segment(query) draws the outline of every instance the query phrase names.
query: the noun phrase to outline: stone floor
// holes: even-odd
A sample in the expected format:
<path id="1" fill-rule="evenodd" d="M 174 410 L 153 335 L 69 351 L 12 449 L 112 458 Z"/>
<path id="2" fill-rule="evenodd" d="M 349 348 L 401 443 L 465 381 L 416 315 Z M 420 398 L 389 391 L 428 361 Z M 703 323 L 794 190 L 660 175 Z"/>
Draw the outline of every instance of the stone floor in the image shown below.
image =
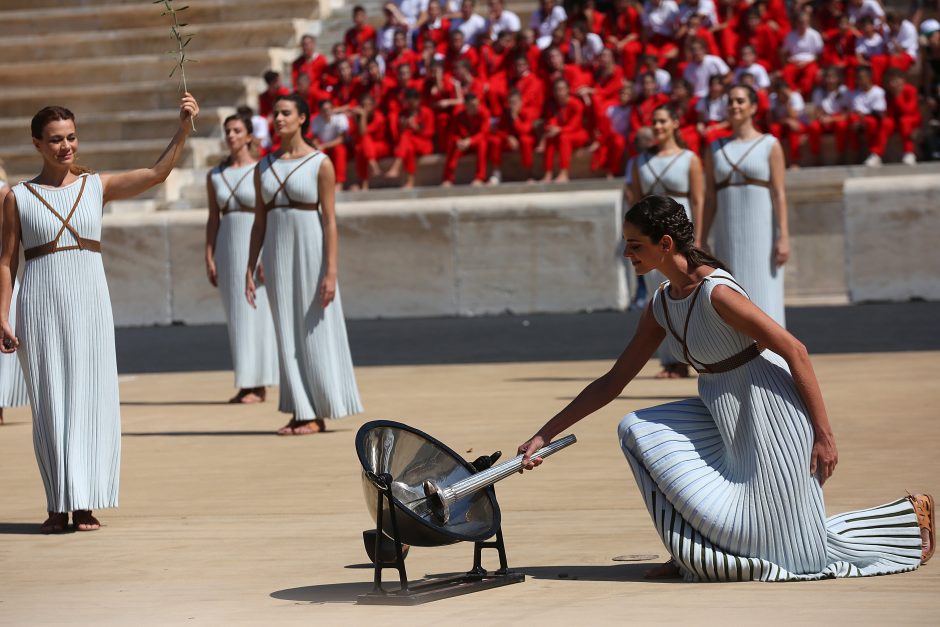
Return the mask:
<path id="1" fill-rule="evenodd" d="M 353 442 L 357 427 L 370 418 L 401 420 L 425 430 L 471 458 L 500 449 L 508 453 L 609 363 L 598 360 L 464 365 L 364 367 L 357 370 L 368 414 L 333 423 L 333 433 L 305 438 L 277 438 L 270 433 L 284 421 L 273 404 L 235 408 L 221 403 L 232 392 L 226 371 L 122 376 L 124 448 L 120 509 L 98 512 L 105 526 L 100 532 L 48 537 L 35 533 L 44 513 L 42 489 L 32 451 L 28 409 L 10 410 L 0 433 L 0 565 L 0 624 L 191 625 L 247 624 L 408 625 L 435 622 L 482 625 L 528 622 L 593 625 L 677 622 L 721 625 L 747 623 L 937 624 L 936 591 L 940 582 L 940 562 L 900 576 L 793 584 L 721 584 L 651 583 L 640 578 L 645 564 L 612 561 L 619 555 L 664 555 L 617 444 L 615 429 L 619 417 L 630 410 L 694 395 L 694 381 L 664 382 L 652 379 L 653 363 L 614 403 L 574 429 L 580 441 L 532 474 L 506 479 L 498 488 L 510 565 L 527 574 L 526 583 L 411 608 L 355 607 L 355 596 L 371 587 L 360 532 L 372 525 L 363 500 Z M 940 420 L 939 352 L 821 355 L 814 359 L 836 431 L 842 462 L 826 490 L 829 513 L 881 503 L 903 494 L 904 489 L 940 491 Z M 411 576 L 465 570 L 473 558 L 470 544 L 414 549 L 408 559 Z"/>

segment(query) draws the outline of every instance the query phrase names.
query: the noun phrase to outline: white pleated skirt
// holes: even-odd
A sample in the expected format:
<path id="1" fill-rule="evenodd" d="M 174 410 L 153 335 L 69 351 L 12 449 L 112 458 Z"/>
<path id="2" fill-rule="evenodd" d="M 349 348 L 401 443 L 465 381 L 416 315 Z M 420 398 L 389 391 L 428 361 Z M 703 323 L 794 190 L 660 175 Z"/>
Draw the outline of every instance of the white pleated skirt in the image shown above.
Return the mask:
<path id="1" fill-rule="evenodd" d="M 47 511 L 60 512 L 118 507 L 121 440 L 120 408 L 113 319 L 109 292 L 100 254 L 82 250 L 69 250 L 40 257 L 26 262 L 18 306 L 17 332 L 20 342 L 19 354 L 32 406 L 34 447 L 47 498 Z"/>
<path id="2" fill-rule="evenodd" d="M 228 324 L 228 333 L 235 374 L 235 387 L 241 389 L 254 388 L 279 384 L 276 337 L 265 286 L 259 283 L 256 290 L 256 307 L 252 309 L 245 297 L 245 273 L 247 269 L 250 238 L 254 217 L 253 212 L 231 212 L 222 217 L 216 243 L 215 259 L 218 276 L 218 286 Z"/>
<path id="3" fill-rule="evenodd" d="M 300 422 L 320 418 L 337 418 L 362 412 L 362 406 L 351 359 L 340 293 L 337 285 L 335 300 L 324 310 L 319 295 L 319 287 L 323 274 L 323 235 L 320 212 L 277 207 L 267 213 L 267 227 L 262 256 L 266 276 L 268 296 L 276 332 L 281 371 L 279 411 L 291 414 Z"/>
<path id="4" fill-rule="evenodd" d="M 0 354 L 0 408 L 16 407 L 28 404 L 29 400 L 25 379 L 16 354 Z M 10 309 L 10 327 L 16 330 L 16 312 L 19 289 L 18 279 L 14 284 Z"/>

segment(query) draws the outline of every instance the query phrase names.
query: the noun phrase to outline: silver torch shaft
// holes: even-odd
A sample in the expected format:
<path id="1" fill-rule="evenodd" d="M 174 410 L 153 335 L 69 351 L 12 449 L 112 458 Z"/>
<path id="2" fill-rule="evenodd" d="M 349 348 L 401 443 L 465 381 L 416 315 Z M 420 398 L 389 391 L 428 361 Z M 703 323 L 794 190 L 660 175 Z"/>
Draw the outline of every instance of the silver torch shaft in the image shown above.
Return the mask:
<path id="1" fill-rule="evenodd" d="M 463 498 L 488 487 L 518 472 L 522 469 L 523 454 L 520 454 L 513 458 L 483 471 L 474 474 L 449 486 L 442 487 L 429 480 L 424 482 L 424 490 L 429 502 L 431 510 L 439 521 L 445 524 L 449 522 L 450 507 L 456 502 Z M 576 436 L 572 434 L 548 444 L 534 452 L 531 457 L 545 458 L 577 442 Z"/>

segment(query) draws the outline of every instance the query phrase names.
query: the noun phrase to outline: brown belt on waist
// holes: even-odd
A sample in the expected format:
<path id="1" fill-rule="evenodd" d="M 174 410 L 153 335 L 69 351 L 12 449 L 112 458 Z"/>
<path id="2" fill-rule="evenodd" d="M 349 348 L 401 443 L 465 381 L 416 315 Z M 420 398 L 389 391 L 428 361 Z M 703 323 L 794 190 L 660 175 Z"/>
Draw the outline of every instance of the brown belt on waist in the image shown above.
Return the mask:
<path id="1" fill-rule="evenodd" d="M 252 207 L 246 208 L 241 207 L 233 209 L 223 209 L 219 212 L 222 216 L 233 213 L 254 213 L 255 209 Z"/>
<path id="2" fill-rule="evenodd" d="M 269 211 L 273 209 L 279 209 L 277 208 L 287 209 L 308 210 L 315 211 L 319 210 L 319 203 L 294 203 L 289 205 L 276 205 L 268 206 L 267 209 Z"/>
<path id="3" fill-rule="evenodd" d="M 100 241 L 81 237 L 73 226 L 69 224 L 82 198 L 88 176 L 83 176 L 79 192 L 68 215 L 64 218 L 28 183 L 24 183 L 25 187 L 57 218 L 62 222 L 62 226 L 53 241 L 24 250 L 24 258 L 28 260 L 54 253 L 69 250 L 86 250 L 97 253 L 101 253 L 101 245 Z M 59 246 L 58 243 L 61 237 L 67 229 L 76 240 L 76 244 L 67 246 Z"/>
<path id="4" fill-rule="evenodd" d="M 716 190 L 720 190 L 728 187 L 739 186 L 755 186 L 769 188 L 770 186 L 769 180 L 767 181 L 745 177 L 743 181 L 737 182 L 732 182 L 728 179 L 727 179 L 716 184 Z"/>
<path id="5" fill-rule="evenodd" d="M 690 364 L 699 374 L 704 373 L 714 374 L 728 372 L 746 364 L 761 355 L 764 349 L 755 342 L 740 352 L 728 358 L 713 364 Z"/>

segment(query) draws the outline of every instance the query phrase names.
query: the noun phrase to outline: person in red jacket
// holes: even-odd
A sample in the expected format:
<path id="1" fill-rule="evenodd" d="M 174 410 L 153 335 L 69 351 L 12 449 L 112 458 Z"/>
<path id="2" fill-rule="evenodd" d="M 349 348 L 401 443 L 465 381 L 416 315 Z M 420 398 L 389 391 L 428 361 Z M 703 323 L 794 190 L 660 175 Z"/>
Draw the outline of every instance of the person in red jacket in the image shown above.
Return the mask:
<path id="1" fill-rule="evenodd" d="M 452 120 L 448 146 L 443 173 L 442 186 L 450 186 L 454 184 L 457 164 L 460 157 L 471 152 L 476 154 L 477 161 L 475 174 L 470 185 L 477 186 L 482 185 L 486 179 L 487 161 L 487 139 L 490 128 L 490 113 L 481 103 L 478 97 L 472 93 L 465 96 L 463 106 L 457 111 Z"/>
<path id="2" fill-rule="evenodd" d="M 544 165 L 545 173 L 542 182 L 566 182 L 570 180 L 569 173 L 571 158 L 575 149 L 586 146 L 592 138 L 583 123 L 584 105 L 580 99 L 571 95 L 569 84 L 563 79 L 559 79 L 552 85 L 553 97 L 548 107 L 549 116 L 545 123 L 543 139 L 545 160 Z M 559 171 L 553 180 L 554 158 L 557 151 L 559 158 Z"/>
<path id="3" fill-rule="evenodd" d="M 621 59 L 624 75 L 630 78 L 636 75 L 638 56 L 643 52 L 641 14 L 641 10 L 636 0 L 617 0 L 613 19 L 608 20 L 605 35 L 606 46 L 614 50 Z"/>
<path id="4" fill-rule="evenodd" d="M 672 82 L 672 90 L 670 94 L 670 106 L 680 115 L 679 130 L 680 135 L 690 150 L 701 156 L 702 150 L 702 138 L 698 130 L 698 113 L 696 109 L 697 98 L 693 96 L 690 84 L 683 78 L 679 78 Z M 627 148 L 631 147 L 633 142 L 627 142 Z"/>
<path id="5" fill-rule="evenodd" d="M 476 49 L 465 43 L 465 37 L 462 31 L 455 29 L 449 33 L 448 44 L 444 57 L 444 61 L 445 73 L 454 74 L 457 65 L 462 61 L 466 61 L 475 75 L 485 80 L 486 76 L 481 74 L 481 67 L 479 55 Z"/>
<path id="6" fill-rule="evenodd" d="M 543 85 L 543 92 L 547 94 L 553 93 L 555 83 L 560 80 L 564 80 L 569 86 L 571 92 L 576 93 L 585 83 L 584 77 L 579 67 L 573 64 L 569 64 L 565 63 L 565 57 L 561 50 L 553 47 L 546 50 L 545 57 L 547 61 L 545 71 L 542 77 Z"/>
<path id="7" fill-rule="evenodd" d="M 846 78 L 846 86 L 850 89 L 854 88 L 855 69 L 858 64 L 855 49 L 855 41 L 858 33 L 850 24 L 848 15 L 843 13 L 837 17 L 837 27 L 822 31 L 824 44 L 821 60 L 823 67 L 827 68 L 832 67 L 839 69 Z"/>
<path id="8" fill-rule="evenodd" d="M 324 70 L 320 75 L 320 89 L 330 91 L 339 81 L 339 65 L 345 61 L 348 61 L 348 57 L 345 44 L 341 43 L 337 43 L 332 47 L 333 60 Z"/>
<path id="9" fill-rule="evenodd" d="M 530 119 L 535 120 L 540 118 L 544 107 L 544 91 L 542 82 L 531 70 L 530 63 L 527 56 L 521 55 L 514 60 L 515 75 L 511 88 L 519 92 L 522 99 L 522 106 L 528 113 Z"/>
<path id="10" fill-rule="evenodd" d="M 433 111 L 435 118 L 435 128 L 438 129 L 437 136 L 438 148 L 441 152 L 445 151 L 449 145 L 448 135 L 451 125 L 451 120 L 457 107 L 463 102 L 463 94 L 458 80 L 444 73 L 442 61 L 436 60 L 432 62 L 430 75 L 424 80 L 421 93 L 423 103 Z"/>
<path id="11" fill-rule="evenodd" d="M 726 36 L 724 40 L 730 44 L 725 46 L 725 56 L 736 63 L 740 56 L 741 48 L 747 45 L 753 46 L 757 56 L 757 61 L 770 71 L 776 70 L 781 68 L 779 49 L 782 40 L 777 32 L 763 20 L 758 6 L 752 6 L 745 13 L 740 26 L 737 30 L 725 29 Z"/>
<path id="12" fill-rule="evenodd" d="M 331 87 L 329 91 L 334 113 L 345 113 L 358 106 L 359 84 L 355 79 L 352 72 L 352 67 L 349 61 L 343 59 L 338 66 L 338 80 L 336 84 Z"/>
<path id="13" fill-rule="evenodd" d="M 488 40 L 480 49 L 481 62 L 484 67 L 484 75 L 488 76 L 487 106 L 493 116 L 498 117 L 502 114 L 509 90 L 509 76 L 512 70 L 512 53 L 515 47 L 516 33 L 506 30 L 500 33 L 495 41 Z"/>
<path id="14" fill-rule="evenodd" d="M 307 33 L 301 39 L 301 45 L 302 53 L 293 61 L 291 73 L 292 83 L 296 87 L 300 73 L 305 73 L 310 77 L 312 85 L 319 86 L 320 76 L 327 67 L 328 63 L 327 58 L 316 50 L 316 37 Z"/>
<path id="15" fill-rule="evenodd" d="M 616 105 L 619 100 L 619 95 L 625 79 L 622 69 L 615 62 L 613 50 L 605 48 L 600 55 L 599 62 L 594 75 L 594 87 L 590 90 L 591 99 L 599 116 L 604 115 L 608 107 Z"/>
<path id="16" fill-rule="evenodd" d="M 445 53 L 448 43 L 448 34 L 450 30 L 450 20 L 443 16 L 440 0 L 429 0 L 426 12 L 422 18 L 417 22 L 416 39 L 419 43 L 428 38 L 433 40 L 439 52 Z"/>
<path id="17" fill-rule="evenodd" d="M 528 182 L 533 180 L 531 174 L 535 143 L 535 138 L 533 134 L 533 123 L 535 119 L 530 111 L 525 108 L 522 95 L 518 90 L 514 89 L 509 92 L 507 107 L 503 111 L 495 131 L 491 133 L 488 139 L 488 156 L 493 168 L 489 183 L 494 185 L 500 183 L 502 179 L 501 171 L 504 150 L 518 151 Z"/>
<path id="18" fill-rule="evenodd" d="M 901 139 L 903 153 L 902 162 L 908 165 L 913 165 L 917 163 L 914 147 L 913 133 L 921 125 L 921 115 L 919 107 L 917 89 L 905 81 L 903 73 L 895 68 L 891 68 L 885 72 L 886 99 L 887 105 L 885 114 L 882 119 L 877 142 L 872 148 L 872 152 L 880 157 L 884 156 L 887 143 L 892 134 L 898 133 Z"/>
<path id="19" fill-rule="evenodd" d="M 410 48 L 407 44 L 407 33 L 401 30 L 396 30 L 393 36 L 393 46 L 386 56 L 387 72 L 394 73 L 400 65 L 406 64 L 410 66 L 413 76 L 417 74 L 417 65 L 421 58 L 420 55 Z"/>
<path id="20" fill-rule="evenodd" d="M 358 56 L 360 47 L 363 42 L 367 40 L 374 40 L 376 36 L 376 32 L 375 28 L 368 24 L 367 14 L 365 8 L 357 4 L 353 9 L 352 16 L 354 26 L 347 30 L 344 36 L 344 41 L 347 53 L 350 57 L 354 57 Z"/>
<path id="21" fill-rule="evenodd" d="M 395 160 L 386 172 L 388 178 L 399 178 L 403 166 L 406 173 L 406 181 L 403 188 L 414 188 L 417 157 L 431 154 L 433 150 L 434 124 L 434 116 L 430 108 L 421 104 L 421 95 L 417 90 L 410 88 L 405 91 L 405 107 L 389 124 L 394 147 Z"/>
<path id="22" fill-rule="evenodd" d="M 259 115 L 268 119 L 270 124 L 273 111 L 273 105 L 276 99 L 280 96 L 289 94 L 291 91 L 282 85 L 281 80 L 280 73 L 272 70 L 267 70 L 263 75 L 263 79 L 267 86 L 266 90 L 259 95 L 258 111 Z"/>
<path id="23" fill-rule="evenodd" d="M 652 126 L 653 113 L 658 107 L 669 102 L 670 98 L 667 94 L 659 93 L 656 78 L 652 73 L 644 73 L 640 79 L 640 93 L 634 108 L 636 123 L 640 126 L 644 126 L 648 127 Z"/>
<path id="24" fill-rule="evenodd" d="M 356 93 L 356 100 L 361 102 L 363 97 L 367 94 L 373 97 L 376 103 L 382 102 L 384 96 L 385 86 L 380 67 L 375 59 L 369 61 L 365 64 L 363 72 L 356 79 L 357 86 Z"/>
<path id="25" fill-rule="evenodd" d="M 354 110 L 355 120 L 352 130 L 353 143 L 356 147 L 355 156 L 357 174 L 360 181 L 361 188 L 365 190 L 369 189 L 370 178 L 380 176 L 381 172 L 378 160 L 392 154 L 389 132 L 386 116 L 376 108 L 376 100 L 369 94 L 363 96 L 359 107 Z"/>
<path id="26" fill-rule="evenodd" d="M 403 64 L 398 66 L 394 79 L 388 75 L 385 80 L 383 98 L 379 103 L 379 107 L 389 116 L 394 117 L 403 109 L 405 96 L 406 91 L 410 89 L 419 90 L 422 88 L 422 81 L 413 78 L 411 66 L 407 64 Z"/>

